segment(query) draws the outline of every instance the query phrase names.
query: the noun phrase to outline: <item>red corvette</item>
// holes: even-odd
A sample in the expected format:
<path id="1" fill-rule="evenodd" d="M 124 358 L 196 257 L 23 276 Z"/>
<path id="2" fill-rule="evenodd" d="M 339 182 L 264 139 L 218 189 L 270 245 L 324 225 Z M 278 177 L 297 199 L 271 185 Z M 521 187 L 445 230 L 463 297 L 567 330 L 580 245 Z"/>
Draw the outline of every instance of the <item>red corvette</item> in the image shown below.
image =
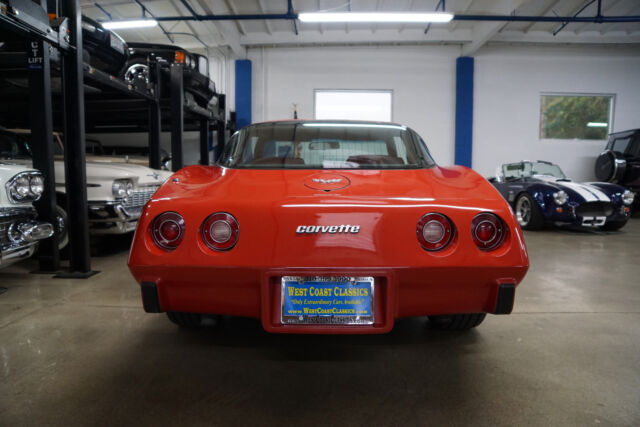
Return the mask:
<path id="1" fill-rule="evenodd" d="M 428 316 L 433 326 L 445 329 L 468 329 L 481 323 L 487 313 L 510 314 L 516 289 L 528 269 L 528 258 L 522 233 L 506 201 L 482 176 L 464 167 L 440 167 L 435 164 L 423 140 L 408 127 L 386 123 L 327 121 L 287 121 L 256 124 L 242 129 L 232 136 L 216 166 L 189 166 L 178 172 L 148 201 L 139 222 L 129 258 L 129 268 L 141 286 L 144 309 L 148 312 L 166 312 L 171 320 L 181 326 L 198 326 L 205 316 L 229 315 L 259 318 L 267 331 L 285 333 L 384 333 L 391 330 L 397 317 Z"/>

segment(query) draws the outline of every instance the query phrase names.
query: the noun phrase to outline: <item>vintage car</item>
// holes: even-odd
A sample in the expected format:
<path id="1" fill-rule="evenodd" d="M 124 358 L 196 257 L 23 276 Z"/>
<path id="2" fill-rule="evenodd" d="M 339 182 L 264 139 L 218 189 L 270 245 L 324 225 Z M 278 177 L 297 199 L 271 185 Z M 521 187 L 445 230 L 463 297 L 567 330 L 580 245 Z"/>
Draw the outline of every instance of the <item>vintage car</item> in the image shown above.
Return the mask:
<path id="1" fill-rule="evenodd" d="M 40 198 L 43 190 L 43 175 L 36 170 L 20 165 L 0 162 L 0 268 L 33 255 L 40 240 L 52 237 L 54 230 L 52 224 L 39 221 L 32 203 Z"/>
<path id="2" fill-rule="evenodd" d="M 94 234 L 120 234 L 134 231 L 143 206 L 160 185 L 171 176 L 171 172 L 152 169 L 137 164 L 96 161 L 87 161 L 86 165 L 90 231 Z M 30 132 L 26 130 L 0 130 L 0 160 L 9 161 L 31 166 Z M 58 204 L 58 210 L 61 216 L 61 223 L 66 224 L 65 173 L 63 159 L 63 146 L 59 134 L 53 134 L 56 152 L 54 165 Z M 66 241 L 66 233 L 61 229 L 59 239 L 63 246 Z"/>
<path id="3" fill-rule="evenodd" d="M 148 60 L 152 57 L 164 60 L 161 70 L 166 75 L 163 81 L 163 87 L 161 91 L 163 97 L 168 97 L 170 93 L 169 84 L 170 80 L 169 75 L 170 65 L 174 63 L 180 63 L 184 65 L 184 89 L 187 102 L 192 101 L 205 109 L 216 93 L 215 84 L 210 78 L 208 57 L 202 55 L 189 52 L 177 46 L 160 44 L 132 42 L 128 44 L 129 50 L 126 68 L 122 76 L 127 82 L 140 88 L 140 81 L 144 86 L 149 80 Z"/>
<path id="4" fill-rule="evenodd" d="M 640 129 L 634 129 L 610 134 L 605 150 L 597 158 L 595 164 L 595 172 L 597 179 L 608 182 L 622 185 L 637 193 L 640 192 Z M 633 209 L 636 213 L 640 206 L 640 198 L 636 197 Z"/>
<path id="5" fill-rule="evenodd" d="M 280 333 L 384 333 L 391 330 L 397 318 L 428 315 L 433 326 L 444 329 L 468 329 L 481 324 L 487 313 L 504 314 L 511 313 L 516 289 L 529 267 L 523 234 L 508 204 L 484 178 L 466 167 L 437 167 L 421 137 L 407 127 L 389 123 L 333 121 L 284 121 L 250 125 L 233 134 L 216 166 L 190 166 L 176 173 L 146 204 L 137 228 L 128 263 L 132 274 L 140 284 L 144 309 L 149 312 L 167 312 L 169 319 L 181 326 L 196 326 L 213 314 L 260 318 L 265 331 Z"/>
<path id="6" fill-rule="evenodd" d="M 529 230 L 538 230 L 549 224 L 570 225 L 608 230 L 618 230 L 625 225 L 630 215 L 634 194 L 622 186 L 602 182 L 576 183 L 566 177 L 559 166 L 547 161 L 522 161 L 517 163 L 504 164 L 497 172 L 497 176 L 489 179 L 498 190 L 511 205 L 515 211 L 518 222 L 522 228 Z"/>

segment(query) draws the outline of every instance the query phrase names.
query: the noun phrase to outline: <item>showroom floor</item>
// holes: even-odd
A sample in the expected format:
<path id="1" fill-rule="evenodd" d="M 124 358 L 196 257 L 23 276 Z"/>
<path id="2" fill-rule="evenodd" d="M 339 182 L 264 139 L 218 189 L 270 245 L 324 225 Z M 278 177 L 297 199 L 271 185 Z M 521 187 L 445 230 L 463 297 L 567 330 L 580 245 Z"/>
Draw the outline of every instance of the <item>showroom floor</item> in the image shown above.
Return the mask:
<path id="1" fill-rule="evenodd" d="M 257 320 L 225 318 L 217 328 L 181 332 L 163 316 L 143 313 L 137 287 L 126 267 L 127 243 L 120 242 L 92 261 L 101 273 L 88 280 L 66 280 L 28 274 L 35 262 L 17 264 L 0 272 L 0 286 L 8 289 L 0 295 L 0 426 L 41 425 L 197 425 L 245 425 L 249 424 L 358 425 L 640 425 L 640 219 L 633 219 L 621 233 L 604 234 L 564 231 L 526 233 L 532 268 L 517 292 L 515 313 L 510 316 L 491 316 L 476 330 L 465 333 L 444 333 L 426 329 L 424 319 L 399 320 L 391 334 L 380 336 L 289 336 L 265 334 Z"/>

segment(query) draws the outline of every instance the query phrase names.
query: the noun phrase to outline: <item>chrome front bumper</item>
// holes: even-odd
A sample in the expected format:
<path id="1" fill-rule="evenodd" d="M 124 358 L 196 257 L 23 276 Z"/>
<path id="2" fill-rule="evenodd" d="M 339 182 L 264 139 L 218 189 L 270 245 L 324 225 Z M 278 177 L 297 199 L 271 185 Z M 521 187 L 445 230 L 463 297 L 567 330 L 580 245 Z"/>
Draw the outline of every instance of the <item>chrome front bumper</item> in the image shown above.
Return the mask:
<path id="1" fill-rule="evenodd" d="M 89 202 L 89 227 L 91 234 L 103 235 L 104 234 L 123 234 L 129 232 L 134 231 L 137 225 L 138 220 L 140 216 L 141 210 L 128 210 L 121 204 L 117 202 Z"/>
<path id="2" fill-rule="evenodd" d="M 54 228 L 52 224 L 31 219 L 28 215 L 0 215 L 0 267 L 4 267 L 15 262 L 31 257 L 37 248 L 38 241 L 51 237 L 54 233 Z"/>
<path id="3" fill-rule="evenodd" d="M 135 189 L 132 196 L 122 199 L 118 199 L 110 201 L 89 201 L 89 217 L 90 233 L 101 235 L 108 234 L 122 234 L 134 231 L 143 208 L 146 203 L 160 186 L 146 186 Z"/>

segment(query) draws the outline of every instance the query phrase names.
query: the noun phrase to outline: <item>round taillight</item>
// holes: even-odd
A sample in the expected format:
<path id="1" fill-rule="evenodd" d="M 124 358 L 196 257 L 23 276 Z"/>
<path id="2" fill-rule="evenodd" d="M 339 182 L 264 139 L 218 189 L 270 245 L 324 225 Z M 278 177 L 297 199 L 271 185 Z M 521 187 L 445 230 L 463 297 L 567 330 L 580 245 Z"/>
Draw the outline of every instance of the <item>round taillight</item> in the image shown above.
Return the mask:
<path id="1" fill-rule="evenodd" d="M 202 225 L 201 231 L 204 242 L 212 249 L 220 251 L 224 251 L 232 249 L 237 243 L 239 236 L 239 225 L 236 219 L 230 214 L 223 212 L 219 212 L 213 214 L 206 218 Z"/>
<path id="2" fill-rule="evenodd" d="M 506 234 L 506 227 L 501 219 L 493 213 L 483 213 L 476 215 L 472 221 L 471 232 L 474 242 L 481 250 L 493 250 L 500 246 L 503 241 Z"/>
<path id="3" fill-rule="evenodd" d="M 452 222 L 444 215 L 437 213 L 430 213 L 423 216 L 418 223 L 416 231 L 419 243 L 425 250 L 432 251 L 437 251 L 442 249 L 450 243 L 454 235 L 454 228 Z"/>
<path id="4" fill-rule="evenodd" d="M 153 221 L 151 227 L 151 233 L 155 243 L 160 247 L 167 250 L 173 250 L 178 247 L 182 240 L 184 235 L 185 226 L 185 222 L 182 216 L 175 212 L 165 212 L 156 217 Z"/>

